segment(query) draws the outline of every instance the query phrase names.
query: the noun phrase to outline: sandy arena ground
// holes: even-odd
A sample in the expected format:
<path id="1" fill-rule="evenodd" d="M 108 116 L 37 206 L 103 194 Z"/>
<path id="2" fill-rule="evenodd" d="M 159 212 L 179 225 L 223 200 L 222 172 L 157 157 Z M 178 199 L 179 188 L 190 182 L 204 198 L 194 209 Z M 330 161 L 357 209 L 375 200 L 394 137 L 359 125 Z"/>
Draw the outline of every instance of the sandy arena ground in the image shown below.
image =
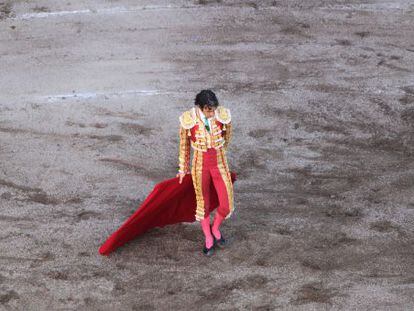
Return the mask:
<path id="1" fill-rule="evenodd" d="M 0 10 L 0 310 L 414 310 L 414 2 L 410 0 L 306 0 L 252 1 L 116 0 L 100 1 L 2 0 Z M 235 213 L 222 227 L 223 234 L 231 239 L 231 245 L 208 259 L 200 252 L 204 241 L 199 223 L 188 223 L 153 229 L 106 257 L 99 255 L 98 246 L 132 214 L 158 181 L 176 176 L 178 157 L 178 115 L 193 106 L 194 94 L 207 87 L 215 91 L 222 105 L 231 109 L 235 131 L 228 153 L 229 165 L 239 176 L 235 184 Z"/>

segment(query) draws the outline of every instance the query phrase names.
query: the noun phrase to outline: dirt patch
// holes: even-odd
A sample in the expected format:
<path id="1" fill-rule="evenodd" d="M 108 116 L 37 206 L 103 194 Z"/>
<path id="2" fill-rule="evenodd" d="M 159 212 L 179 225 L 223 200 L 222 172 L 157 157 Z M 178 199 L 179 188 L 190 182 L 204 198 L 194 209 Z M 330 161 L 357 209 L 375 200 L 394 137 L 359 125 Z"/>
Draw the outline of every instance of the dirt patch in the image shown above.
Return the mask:
<path id="1" fill-rule="evenodd" d="M 118 117 L 123 119 L 140 120 L 145 116 L 145 114 L 132 111 L 116 111 L 106 108 L 100 108 L 96 109 L 96 115 L 101 116 Z"/>
<path id="2" fill-rule="evenodd" d="M 15 17 L 15 13 L 13 11 L 13 7 L 11 2 L 0 2 L 0 20 Z"/>
<path id="3" fill-rule="evenodd" d="M 20 190 L 24 192 L 39 192 L 43 191 L 42 189 L 38 188 L 31 187 L 17 184 L 11 181 L 0 179 L 0 185 L 7 187 L 14 188 L 12 189 Z"/>
<path id="4" fill-rule="evenodd" d="M 368 31 L 357 31 L 359 32 L 355 32 L 353 33 L 361 38 L 364 38 L 370 35 L 371 33 Z"/>
<path id="5" fill-rule="evenodd" d="M 99 219 L 102 215 L 103 214 L 92 211 L 83 211 L 79 213 L 76 216 L 77 221 L 93 219 Z"/>
<path id="6" fill-rule="evenodd" d="M 73 126 L 75 125 L 81 128 L 90 127 L 98 128 L 100 129 L 105 128 L 109 125 L 106 123 L 99 122 L 97 123 L 93 123 L 88 125 L 84 123 L 80 122 L 76 122 L 68 120 L 64 123 L 68 126 Z"/>
<path id="7" fill-rule="evenodd" d="M 203 5 L 205 5 L 217 3 L 221 3 L 223 1 L 221 0 L 198 0 L 198 4 Z"/>
<path id="8" fill-rule="evenodd" d="M 51 11 L 48 7 L 44 6 L 36 6 L 31 10 L 36 13 L 49 12 Z"/>
<path id="9" fill-rule="evenodd" d="M 287 35 L 292 35 L 307 38 L 312 38 L 312 36 L 306 33 L 305 30 L 310 28 L 310 25 L 306 23 L 300 22 L 296 23 L 293 23 L 286 25 L 283 26 L 280 30 L 281 33 Z"/>
<path id="10" fill-rule="evenodd" d="M 121 123 L 121 130 L 122 130 L 127 133 L 135 135 L 139 135 L 148 136 L 154 132 L 155 130 L 154 128 L 150 128 L 139 124 L 131 123 Z"/>
<path id="11" fill-rule="evenodd" d="M 46 205 L 54 205 L 59 204 L 59 200 L 56 199 L 50 196 L 43 192 L 39 192 L 39 193 L 30 194 L 27 200 L 30 201 L 43 204 Z"/>
<path id="12" fill-rule="evenodd" d="M 301 305 L 311 303 L 332 304 L 331 299 L 337 295 L 337 291 L 331 288 L 327 288 L 320 282 L 313 282 L 302 285 L 296 292 L 296 296 L 297 295 L 296 299 L 292 300 L 292 304 Z"/>
<path id="13" fill-rule="evenodd" d="M 399 227 L 387 220 L 380 220 L 382 221 L 377 221 L 370 224 L 370 228 L 373 230 L 380 232 L 389 232 L 394 231 L 399 229 Z"/>
<path id="14" fill-rule="evenodd" d="M 363 216 L 362 212 L 360 208 L 346 207 L 342 207 L 334 204 L 332 205 L 328 205 L 325 209 L 324 207 L 323 213 L 328 217 L 342 221 L 343 221 L 347 218 L 349 218 L 353 221 L 362 217 Z"/>
<path id="15" fill-rule="evenodd" d="M 223 301 L 231 296 L 233 291 L 236 290 L 250 291 L 251 290 L 260 290 L 264 288 L 269 281 L 267 277 L 260 275 L 257 274 L 253 275 L 248 275 L 244 277 L 238 278 L 232 281 L 226 282 L 208 289 L 200 292 L 201 299 L 197 302 L 200 304 L 206 304 L 212 300 Z"/>
<path id="16" fill-rule="evenodd" d="M 275 133 L 273 130 L 267 129 L 254 129 L 256 130 L 249 131 L 248 134 L 251 137 L 256 138 L 260 138 L 267 137 L 271 139 L 272 137 Z"/>
<path id="17" fill-rule="evenodd" d="M 111 142 L 119 142 L 124 140 L 123 136 L 119 135 L 86 135 L 88 138 L 93 139 L 101 140 Z M 78 137 L 80 136 L 75 134 L 73 137 Z"/>
<path id="18" fill-rule="evenodd" d="M 404 105 L 409 105 L 414 104 L 414 86 L 405 86 L 400 88 L 406 93 L 403 97 L 399 98 L 399 102 Z"/>
<path id="19" fill-rule="evenodd" d="M 164 179 L 168 176 L 172 176 L 172 174 L 168 172 L 164 171 L 160 169 L 150 169 L 147 167 L 143 165 L 132 162 L 127 160 L 114 158 L 100 158 L 99 161 L 110 163 L 116 167 L 123 170 L 127 170 L 133 172 L 151 179 L 159 181 L 159 180 Z"/>
<path id="20" fill-rule="evenodd" d="M 321 250 L 324 249 L 329 249 L 331 250 L 338 247 L 343 247 L 346 245 L 353 245 L 358 244 L 358 240 L 354 238 L 349 237 L 346 233 L 342 232 L 335 232 L 333 235 L 317 237 L 315 237 L 312 243 L 312 248 Z"/>
<path id="21" fill-rule="evenodd" d="M 12 290 L 8 290 L 8 291 L 4 293 L 0 293 L 0 304 L 4 305 L 8 303 L 10 301 L 16 299 L 16 300 L 20 298 L 19 294 L 16 291 Z"/>
<path id="22" fill-rule="evenodd" d="M 49 271 L 46 275 L 51 278 L 55 280 L 68 280 L 68 276 L 67 273 L 60 271 Z"/>
<path id="23" fill-rule="evenodd" d="M 401 114 L 401 119 L 409 125 L 412 126 L 414 126 L 414 108 L 408 108 L 404 110 L 403 110 Z"/>

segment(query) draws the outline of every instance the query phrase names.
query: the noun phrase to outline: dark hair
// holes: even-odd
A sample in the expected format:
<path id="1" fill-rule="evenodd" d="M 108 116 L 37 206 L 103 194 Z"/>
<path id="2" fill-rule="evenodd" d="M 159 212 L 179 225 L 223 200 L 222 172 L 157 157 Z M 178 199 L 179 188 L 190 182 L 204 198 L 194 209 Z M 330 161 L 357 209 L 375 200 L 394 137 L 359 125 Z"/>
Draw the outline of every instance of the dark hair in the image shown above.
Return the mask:
<path id="1" fill-rule="evenodd" d="M 196 95 L 194 103 L 202 109 L 206 106 L 211 107 L 215 107 L 219 106 L 219 103 L 217 98 L 214 92 L 208 89 L 207 90 L 203 90 L 201 91 Z"/>

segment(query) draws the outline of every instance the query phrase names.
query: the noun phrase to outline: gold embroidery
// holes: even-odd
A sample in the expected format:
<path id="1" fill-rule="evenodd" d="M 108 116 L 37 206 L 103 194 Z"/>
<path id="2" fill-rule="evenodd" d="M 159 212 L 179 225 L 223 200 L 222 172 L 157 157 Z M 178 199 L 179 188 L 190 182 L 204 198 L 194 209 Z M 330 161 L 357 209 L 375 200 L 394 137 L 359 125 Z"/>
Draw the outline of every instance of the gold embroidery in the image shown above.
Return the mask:
<path id="1" fill-rule="evenodd" d="M 225 131 L 224 132 L 224 140 L 225 142 L 223 146 L 227 151 L 227 148 L 232 138 L 232 122 L 228 123 Z"/>
<path id="2" fill-rule="evenodd" d="M 182 127 L 184 127 L 185 129 L 189 129 L 191 128 L 196 124 L 196 120 L 194 115 L 194 111 L 190 109 L 182 113 L 179 118 Z"/>
<path id="3" fill-rule="evenodd" d="M 179 147 L 179 162 L 178 164 L 179 168 L 179 172 L 184 173 L 188 173 L 190 170 L 189 166 L 190 164 L 190 138 L 187 134 L 187 131 L 191 131 L 180 126 L 179 133 L 180 140 Z"/>
<path id="4" fill-rule="evenodd" d="M 180 133 L 179 160 L 179 172 L 191 172 L 196 198 L 196 206 L 195 219 L 199 221 L 205 218 L 205 203 L 202 190 L 202 179 L 203 155 L 207 148 L 215 148 L 217 151 L 217 164 L 226 188 L 230 211 L 226 218 L 229 218 L 232 213 L 234 208 L 233 197 L 233 186 L 226 156 L 226 149 L 232 137 L 232 129 L 230 111 L 226 108 L 219 106 L 216 110 L 215 116 L 211 120 L 211 132 L 208 132 L 203 121 L 199 117 L 195 108 L 186 111 L 180 117 Z M 196 139 L 194 142 L 191 138 L 191 128 L 197 124 L 199 125 L 195 133 Z M 190 149 L 194 150 L 192 165 L 191 169 L 189 168 L 190 162 Z M 221 129 L 216 120 L 220 122 L 223 126 Z"/>
<path id="5" fill-rule="evenodd" d="M 219 105 L 215 111 L 215 115 L 217 119 L 218 120 L 222 123 L 224 124 L 228 124 L 231 120 L 231 114 L 229 109 Z"/>
<path id="6" fill-rule="evenodd" d="M 191 169 L 192 178 L 196 196 L 196 212 L 195 217 L 197 221 L 204 219 L 204 213 L 205 215 L 204 207 L 205 209 L 205 204 L 202 191 L 202 176 L 203 156 L 203 152 L 197 150 L 194 154 L 192 164 L 192 171 Z"/>
<path id="7" fill-rule="evenodd" d="M 214 148 L 217 150 L 221 148 L 225 145 L 225 140 L 224 135 L 226 135 L 226 131 L 220 128 L 220 127 L 217 123 L 217 121 L 223 124 L 219 119 L 219 113 L 215 113 L 215 114 L 211 120 L 211 130 L 212 131 L 208 132 L 204 123 L 200 117 L 198 108 L 194 108 L 190 110 L 191 114 L 194 118 L 197 125 L 197 129 L 195 135 L 197 141 L 191 141 L 191 146 L 194 150 L 205 151 L 209 148 Z M 226 122 L 230 120 L 230 113 L 228 109 L 220 106 L 216 109 L 222 110 L 221 115 L 226 118 Z"/>

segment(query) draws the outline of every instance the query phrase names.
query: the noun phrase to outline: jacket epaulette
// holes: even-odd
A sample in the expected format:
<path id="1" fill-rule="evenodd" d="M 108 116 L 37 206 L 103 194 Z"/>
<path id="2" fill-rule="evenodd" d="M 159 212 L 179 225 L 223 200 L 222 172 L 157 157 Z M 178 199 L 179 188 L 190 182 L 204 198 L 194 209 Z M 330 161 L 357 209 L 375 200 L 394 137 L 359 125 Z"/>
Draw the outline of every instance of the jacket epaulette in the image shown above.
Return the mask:
<path id="1" fill-rule="evenodd" d="M 226 124 L 230 123 L 231 119 L 231 117 L 230 110 L 227 108 L 222 106 L 218 106 L 215 112 L 216 119 L 220 122 L 224 124 Z"/>
<path id="2" fill-rule="evenodd" d="M 189 109 L 181 114 L 179 118 L 181 126 L 186 129 L 190 129 L 194 126 L 196 125 L 196 118 L 194 109 Z"/>

